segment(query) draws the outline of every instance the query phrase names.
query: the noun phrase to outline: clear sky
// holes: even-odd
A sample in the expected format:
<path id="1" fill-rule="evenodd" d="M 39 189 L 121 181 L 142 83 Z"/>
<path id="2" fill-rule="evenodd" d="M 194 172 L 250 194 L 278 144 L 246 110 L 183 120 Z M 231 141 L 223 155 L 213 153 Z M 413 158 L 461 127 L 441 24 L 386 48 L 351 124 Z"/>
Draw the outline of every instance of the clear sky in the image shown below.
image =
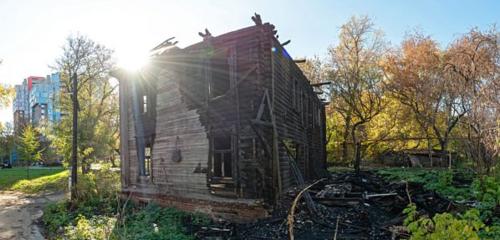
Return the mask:
<path id="1" fill-rule="evenodd" d="M 250 18 L 254 12 L 261 14 L 263 21 L 273 23 L 277 28 L 281 40 L 293 40 L 287 47 L 291 56 L 298 57 L 323 56 L 328 46 L 336 42 L 339 28 L 351 15 L 368 15 L 373 19 L 377 27 L 384 31 L 388 40 L 393 44 L 399 44 L 407 31 L 417 28 L 434 37 L 444 47 L 458 35 L 467 32 L 473 25 L 483 29 L 495 23 L 500 23 L 500 1 L 474 0 L 465 1 L 437 0 L 400 1 L 392 0 L 366 1 L 356 0 L 304 1 L 288 0 L 279 1 L 251 0 L 247 1 L 227 0 L 185 0 L 181 1 L 157 0 L 128 1 L 122 0 L 0 0 L 0 58 L 4 60 L 0 68 L 0 83 L 19 84 L 26 76 L 35 75 L 44 76 L 50 73 L 49 66 L 60 53 L 67 35 L 80 33 L 115 50 L 117 61 L 123 62 L 146 55 L 148 50 L 168 37 L 175 36 L 181 47 L 201 40 L 197 33 L 207 27 L 215 35 L 254 24 Z M 12 117 L 11 108 L 0 110 L 0 121 L 11 121 Z"/>

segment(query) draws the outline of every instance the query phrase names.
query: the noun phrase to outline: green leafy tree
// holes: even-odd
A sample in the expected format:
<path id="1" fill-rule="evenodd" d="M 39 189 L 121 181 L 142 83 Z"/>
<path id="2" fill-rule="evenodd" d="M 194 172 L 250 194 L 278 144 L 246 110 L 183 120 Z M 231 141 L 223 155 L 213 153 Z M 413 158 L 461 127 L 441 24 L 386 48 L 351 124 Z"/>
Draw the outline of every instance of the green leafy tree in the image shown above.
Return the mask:
<path id="1" fill-rule="evenodd" d="M 29 180 L 29 165 L 34 162 L 42 160 L 42 154 L 43 150 L 40 147 L 40 143 L 38 137 L 38 132 L 31 125 L 27 125 L 29 126 L 25 127 L 19 140 L 19 154 L 21 158 L 26 164 L 27 174 Z"/>
<path id="2" fill-rule="evenodd" d="M 11 101 L 14 94 L 14 90 L 13 88 L 9 86 L 4 84 L 0 84 L 0 108 L 2 108 L 10 104 Z M 1 58 L 0 61 L 0 65 L 1 65 L 3 61 Z"/>
<path id="3" fill-rule="evenodd" d="M 12 98 L 14 94 L 14 89 L 8 85 L 0 84 L 0 108 L 2 108 L 8 106 L 12 100 Z"/>
<path id="4" fill-rule="evenodd" d="M 53 69 L 61 73 L 61 80 L 64 90 L 59 99 L 62 112 L 66 113 L 59 124 L 53 128 L 55 133 L 51 138 L 59 153 L 63 156 L 65 160 L 69 160 L 71 155 L 72 123 L 72 94 L 72 88 L 70 77 L 76 73 L 78 81 L 78 157 L 82 173 L 87 173 L 93 161 L 105 159 L 111 159 L 114 154 L 118 139 L 118 106 L 117 85 L 110 82 L 109 71 L 115 66 L 112 57 L 113 51 L 102 45 L 84 36 L 79 35 L 68 38 L 62 54 L 57 60 Z"/>
<path id="5" fill-rule="evenodd" d="M 2 146 L 0 149 L 0 160 L 4 159 L 8 157 L 14 145 L 14 139 L 12 125 L 8 122 L 4 124 L 0 122 L 0 146 Z"/>

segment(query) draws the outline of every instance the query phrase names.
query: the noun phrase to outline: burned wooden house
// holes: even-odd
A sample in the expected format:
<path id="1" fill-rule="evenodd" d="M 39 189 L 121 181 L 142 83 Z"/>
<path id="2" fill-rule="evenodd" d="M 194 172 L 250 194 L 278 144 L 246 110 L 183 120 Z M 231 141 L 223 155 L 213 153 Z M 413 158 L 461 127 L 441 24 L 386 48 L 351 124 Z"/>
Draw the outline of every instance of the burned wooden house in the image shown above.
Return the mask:
<path id="1" fill-rule="evenodd" d="M 324 104 L 317 96 L 310 83 L 276 37 L 274 26 L 260 21 L 258 14 L 254 18 L 255 25 L 213 37 L 207 30 L 200 34 L 202 41 L 181 49 L 168 40 L 153 49 L 150 64 L 137 73 L 116 73 L 120 81 L 120 104 L 122 183 L 123 194 L 139 201 L 153 201 L 191 211 L 200 211 L 216 216 L 238 220 L 252 219 L 265 216 L 283 192 L 300 182 L 316 178 L 325 172 L 325 121 Z"/>

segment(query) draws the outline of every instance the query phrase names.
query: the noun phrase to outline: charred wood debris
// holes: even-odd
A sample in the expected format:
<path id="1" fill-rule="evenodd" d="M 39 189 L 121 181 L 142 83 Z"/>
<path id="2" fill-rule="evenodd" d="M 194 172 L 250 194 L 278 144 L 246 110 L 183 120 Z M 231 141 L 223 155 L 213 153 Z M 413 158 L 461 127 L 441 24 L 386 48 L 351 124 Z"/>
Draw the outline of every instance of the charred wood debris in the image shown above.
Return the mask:
<path id="1" fill-rule="evenodd" d="M 426 190 L 419 184 L 403 182 L 388 182 L 374 172 L 365 171 L 357 175 L 353 173 L 334 173 L 327 179 L 322 179 L 306 186 L 293 188 L 283 196 L 278 206 L 273 212 L 271 217 L 251 223 L 239 224 L 222 221 L 214 223 L 210 226 L 203 226 L 194 232 L 197 239 L 408 239 L 409 235 L 403 226 L 403 222 L 406 217 L 403 211 L 409 203 L 409 199 L 416 204 L 421 214 L 432 216 L 437 213 L 456 210 L 461 206 L 441 196 L 435 192 Z M 308 206 L 305 195 L 309 194 L 316 206 L 312 209 Z"/>

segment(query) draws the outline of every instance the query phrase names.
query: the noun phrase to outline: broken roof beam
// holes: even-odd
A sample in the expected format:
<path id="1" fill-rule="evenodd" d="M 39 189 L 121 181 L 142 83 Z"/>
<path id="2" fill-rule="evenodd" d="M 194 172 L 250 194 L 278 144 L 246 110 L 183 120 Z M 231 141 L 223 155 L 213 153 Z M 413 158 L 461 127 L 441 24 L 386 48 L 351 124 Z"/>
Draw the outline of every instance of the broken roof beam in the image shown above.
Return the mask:
<path id="1" fill-rule="evenodd" d="M 171 40 L 175 39 L 175 37 L 171 37 L 167 39 L 149 51 L 151 51 L 151 52 L 159 49 L 165 47 L 173 46 L 177 44 L 178 42 L 179 41 L 171 42 Z"/>
<path id="2" fill-rule="evenodd" d="M 281 44 L 282 48 L 283 47 L 287 45 L 292 41 L 290 40 L 288 40 L 282 43 Z"/>
<path id="3" fill-rule="evenodd" d="M 206 28 L 205 28 L 204 32 L 200 32 L 197 34 L 203 38 L 203 40 L 208 40 L 206 39 L 212 38 L 212 35 L 210 31 Z"/>
<path id="4" fill-rule="evenodd" d="M 310 84 L 311 86 L 316 87 L 316 86 L 329 85 L 333 82 L 329 81 L 324 81 L 326 82 L 312 83 Z"/>
<path id="5" fill-rule="evenodd" d="M 251 17 L 252 21 L 254 21 L 254 23 L 258 26 L 262 25 L 262 20 L 260 15 L 256 13 L 253 14 L 255 15 Z"/>

